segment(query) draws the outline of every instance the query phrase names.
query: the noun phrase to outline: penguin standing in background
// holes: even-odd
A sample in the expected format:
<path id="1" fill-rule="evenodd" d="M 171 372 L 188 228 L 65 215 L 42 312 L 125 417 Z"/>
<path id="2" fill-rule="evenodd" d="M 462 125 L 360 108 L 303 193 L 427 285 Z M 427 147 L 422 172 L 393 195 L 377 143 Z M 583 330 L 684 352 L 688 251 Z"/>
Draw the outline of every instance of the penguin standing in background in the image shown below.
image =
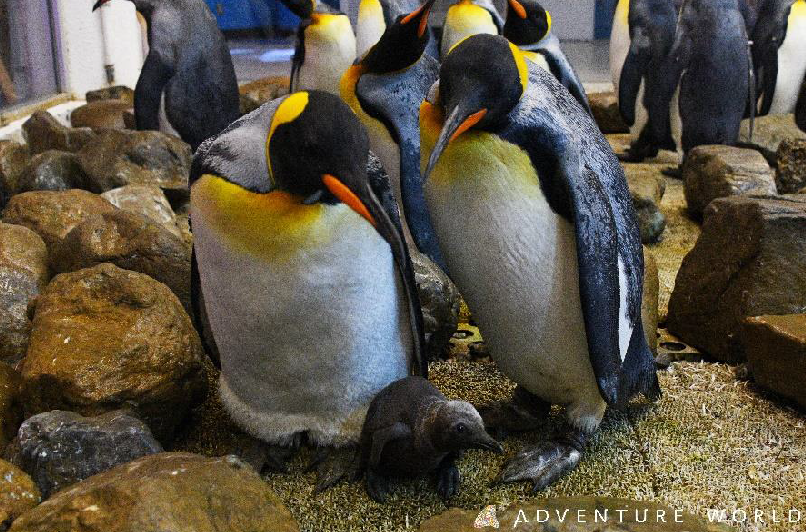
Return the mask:
<path id="1" fill-rule="evenodd" d="M 130 0 L 147 22 L 149 52 L 141 71 L 134 93 L 134 113 L 138 130 L 157 130 L 178 135 L 195 150 L 204 140 L 219 133 L 240 116 L 238 87 L 229 49 L 212 13 L 203 0 Z M 111 0 L 97 0 L 93 7 L 94 11 Z"/>
<path id="2" fill-rule="evenodd" d="M 599 426 L 608 405 L 622 404 L 638 392 L 654 399 L 660 395 L 655 366 L 641 323 L 643 255 L 633 206 L 622 168 L 594 121 L 548 72 L 524 59 L 521 51 L 501 36 L 475 35 L 458 44 L 441 65 L 439 83 L 420 108 L 422 158 L 426 199 L 447 265 L 489 346 L 490 355 L 504 374 L 518 384 L 519 408 L 494 408 L 481 413 L 489 427 L 526 430 L 534 427 L 550 403 L 564 405 L 570 429 L 552 440 L 525 449 L 506 465 L 500 477 L 502 481 L 531 480 L 537 490 L 547 486 L 578 465 L 588 436 Z"/>
<path id="3" fill-rule="evenodd" d="M 796 109 L 796 122 L 798 126 L 802 131 L 806 132 L 806 78 L 801 87 L 800 95 L 798 101 Z"/>
<path id="4" fill-rule="evenodd" d="M 357 467 L 356 447 L 367 409 L 374 396 L 387 385 L 412 373 L 425 376 L 422 318 L 411 262 L 400 230 L 372 187 L 367 175 L 368 137 L 355 115 L 339 97 L 319 91 L 298 92 L 267 103 L 234 123 L 218 137 L 206 141 L 195 155 L 191 175 L 191 219 L 193 224 L 195 265 L 209 321 L 221 358 L 220 397 L 231 418 L 252 436 L 268 444 L 246 453 L 257 468 L 267 464 L 280 471 L 302 438 L 329 453 L 320 463 L 317 490 L 325 489 Z"/>
<path id="5" fill-rule="evenodd" d="M 460 0 L 449 7 L 443 24 L 440 51 L 440 57 L 444 60 L 452 47 L 469 36 L 477 34 L 499 35 L 504 25 L 504 21 L 490 0 Z"/>
<path id="6" fill-rule="evenodd" d="M 682 146 L 684 153 L 699 145 L 710 144 L 734 145 L 738 140 L 740 125 L 752 91 L 752 72 L 745 23 L 739 9 L 737 0 L 686 0 L 681 10 L 674 43 L 667 59 L 668 66 L 664 70 L 665 95 L 670 100 L 679 83 L 680 90 L 679 107 L 682 124 Z"/>
<path id="7" fill-rule="evenodd" d="M 503 36 L 516 45 L 524 52 L 525 57 L 552 73 L 558 80 L 588 112 L 592 113 L 585 90 L 573 68 L 560 47 L 559 39 L 551 33 L 552 22 L 550 14 L 536 0 L 508 0 L 508 6 L 506 20 L 503 30 Z"/>
<path id="8" fill-rule="evenodd" d="M 426 21 L 435 0 L 429 0 L 412 12 L 400 18 L 387 29 L 380 41 L 355 65 L 346 71 L 341 84 L 341 97 L 352 108 L 369 132 L 371 150 L 379 157 L 390 178 L 391 186 L 402 213 L 404 233 L 408 241 L 440 266 L 444 265 L 423 197 L 419 164 L 420 158 L 420 138 L 417 114 L 420 105 L 438 75 L 439 66 L 435 59 L 424 53 L 430 38 Z"/>
<path id="9" fill-rule="evenodd" d="M 618 0 L 614 15 L 609 44 L 609 62 L 611 77 L 614 87 L 617 96 L 620 89 L 619 85 L 621 74 L 621 70 L 630 48 L 629 14 L 630 8 L 630 0 Z"/>
<path id="10" fill-rule="evenodd" d="M 362 58 L 367 51 L 378 42 L 383 34 L 386 30 L 386 22 L 380 0 L 360 0 L 355 34 L 356 38 L 356 55 L 358 59 Z"/>

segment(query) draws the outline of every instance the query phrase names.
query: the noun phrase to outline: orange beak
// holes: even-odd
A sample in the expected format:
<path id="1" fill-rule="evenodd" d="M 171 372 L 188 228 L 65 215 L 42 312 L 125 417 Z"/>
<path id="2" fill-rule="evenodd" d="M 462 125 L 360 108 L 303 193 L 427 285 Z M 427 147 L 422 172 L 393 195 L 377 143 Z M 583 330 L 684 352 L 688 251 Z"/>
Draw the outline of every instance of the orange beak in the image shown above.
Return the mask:
<path id="1" fill-rule="evenodd" d="M 475 125 L 486 115 L 488 109 L 484 108 L 479 111 L 470 115 L 467 119 L 464 120 L 450 137 L 449 142 L 451 142 Z"/>
<path id="2" fill-rule="evenodd" d="M 374 226 L 377 226 L 376 222 L 364 204 L 347 186 L 334 176 L 326 173 L 322 178 L 323 183 L 334 196 L 347 205 L 353 210 L 368 221 Z"/>
<path id="3" fill-rule="evenodd" d="M 408 24 L 417 17 L 421 17 L 419 22 L 418 31 L 418 36 L 421 37 L 423 36 L 427 27 L 428 17 L 435 0 L 430 0 L 404 17 L 400 22 L 403 25 Z"/>

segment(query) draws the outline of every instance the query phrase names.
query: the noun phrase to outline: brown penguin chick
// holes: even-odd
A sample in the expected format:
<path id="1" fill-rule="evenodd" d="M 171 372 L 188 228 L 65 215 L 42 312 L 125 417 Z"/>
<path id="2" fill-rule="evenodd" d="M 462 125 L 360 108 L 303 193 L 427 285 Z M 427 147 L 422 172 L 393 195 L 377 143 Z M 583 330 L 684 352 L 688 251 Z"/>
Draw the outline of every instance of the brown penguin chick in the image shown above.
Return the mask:
<path id="1" fill-rule="evenodd" d="M 379 392 L 370 405 L 361 434 L 361 467 L 366 473 L 366 489 L 369 496 L 380 503 L 384 501 L 390 489 L 389 480 L 394 477 L 412 477 L 437 471 L 437 492 L 444 500 L 458 493 L 460 477 L 455 461 L 464 449 L 477 448 L 502 453 L 503 447 L 485 432 L 484 424 L 477 410 L 467 401 L 448 401 L 435 386 L 422 377 L 407 377 L 391 384 Z"/>

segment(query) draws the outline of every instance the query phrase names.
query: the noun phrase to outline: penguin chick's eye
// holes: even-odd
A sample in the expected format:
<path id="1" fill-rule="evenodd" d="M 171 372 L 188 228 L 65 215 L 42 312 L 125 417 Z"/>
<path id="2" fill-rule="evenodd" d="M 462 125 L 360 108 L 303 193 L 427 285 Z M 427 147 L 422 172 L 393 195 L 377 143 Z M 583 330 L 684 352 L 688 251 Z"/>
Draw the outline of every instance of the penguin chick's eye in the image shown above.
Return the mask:
<path id="1" fill-rule="evenodd" d="M 455 427 L 456 432 L 459 433 L 464 433 L 466 429 L 466 426 L 462 423 L 458 423 Z"/>

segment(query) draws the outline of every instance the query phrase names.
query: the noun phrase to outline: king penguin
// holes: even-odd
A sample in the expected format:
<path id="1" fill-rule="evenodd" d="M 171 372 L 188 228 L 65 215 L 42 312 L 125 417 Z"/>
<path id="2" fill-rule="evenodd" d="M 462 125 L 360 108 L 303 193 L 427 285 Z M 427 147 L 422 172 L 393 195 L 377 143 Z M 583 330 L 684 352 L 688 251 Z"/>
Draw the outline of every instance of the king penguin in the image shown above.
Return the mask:
<path id="1" fill-rule="evenodd" d="M 504 21 L 493 4 L 490 0 L 460 0 L 449 7 L 443 24 L 440 51 L 440 56 L 444 59 L 452 47 L 469 36 L 477 34 L 484 34 L 499 35 L 503 29 Z"/>
<path id="2" fill-rule="evenodd" d="M 400 18 L 387 29 L 380 41 L 368 52 L 360 62 L 348 69 L 341 82 L 341 96 L 350 106 L 369 132 L 371 150 L 378 156 L 389 175 L 392 189 L 401 211 L 405 238 L 440 266 L 444 267 L 422 193 L 419 163 L 420 157 L 420 139 L 418 119 L 418 110 L 430 87 L 437 79 L 439 66 L 436 60 L 423 52 L 430 39 L 427 22 L 434 0 L 429 0 L 412 12 Z"/>
<path id="3" fill-rule="evenodd" d="M 231 418 L 251 436 L 269 444 L 257 465 L 266 462 L 279 470 L 303 436 L 317 448 L 339 449 L 320 463 L 319 489 L 327 488 L 350 471 L 367 408 L 379 389 L 412 373 L 424 376 L 422 317 L 409 255 L 400 230 L 367 179 L 369 145 L 366 132 L 348 106 L 336 96 L 321 91 L 303 91 L 271 101 L 237 121 L 222 134 L 202 144 L 194 159 L 191 176 L 191 219 L 194 235 L 195 266 L 209 321 L 221 358 L 220 397 Z"/>
<path id="4" fill-rule="evenodd" d="M 135 88 L 134 109 L 137 130 L 156 130 L 177 135 L 195 150 L 204 140 L 219 133 L 240 116 L 238 85 L 229 49 L 213 15 L 203 0 L 130 0 L 147 22 L 149 51 Z M 94 11 L 111 0 L 97 0 L 93 7 Z"/>
<path id="5" fill-rule="evenodd" d="M 552 20 L 549 12 L 545 9 L 535 0 L 508 0 L 508 6 L 506 20 L 503 30 L 503 36 L 516 45 L 524 52 L 524 56 L 553 74 L 558 80 L 588 112 L 592 113 L 585 90 L 571 64 L 560 48 L 559 39 L 551 32 L 552 26 Z"/>
<path id="6" fill-rule="evenodd" d="M 362 58 L 367 51 L 378 42 L 383 34 L 386 30 L 386 22 L 380 0 L 360 0 L 356 28 L 356 48 L 357 58 Z"/>
<path id="7" fill-rule="evenodd" d="M 796 110 L 796 122 L 798 126 L 802 131 L 806 132 L 806 78 L 801 87 L 800 94 L 797 105 Z"/>
<path id="8" fill-rule="evenodd" d="M 532 480 L 536 489 L 546 487 L 579 463 L 587 437 L 599 426 L 608 405 L 620 404 L 638 392 L 654 399 L 660 395 L 655 366 L 641 324 L 643 256 L 635 214 L 622 168 L 594 121 L 548 72 L 525 60 L 521 51 L 501 36 L 476 35 L 458 44 L 441 65 L 439 81 L 420 110 L 422 158 L 426 199 L 449 271 L 465 298 L 500 370 L 519 385 L 516 395 L 525 408 L 502 409 L 500 417 L 493 408 L 482 415 L 491 428 L 528 429 L 546 412 L 548 403 L 564 405 L 570 429 L 552 440 L 524 449 L 503 468 L 500 481 Z"/>

